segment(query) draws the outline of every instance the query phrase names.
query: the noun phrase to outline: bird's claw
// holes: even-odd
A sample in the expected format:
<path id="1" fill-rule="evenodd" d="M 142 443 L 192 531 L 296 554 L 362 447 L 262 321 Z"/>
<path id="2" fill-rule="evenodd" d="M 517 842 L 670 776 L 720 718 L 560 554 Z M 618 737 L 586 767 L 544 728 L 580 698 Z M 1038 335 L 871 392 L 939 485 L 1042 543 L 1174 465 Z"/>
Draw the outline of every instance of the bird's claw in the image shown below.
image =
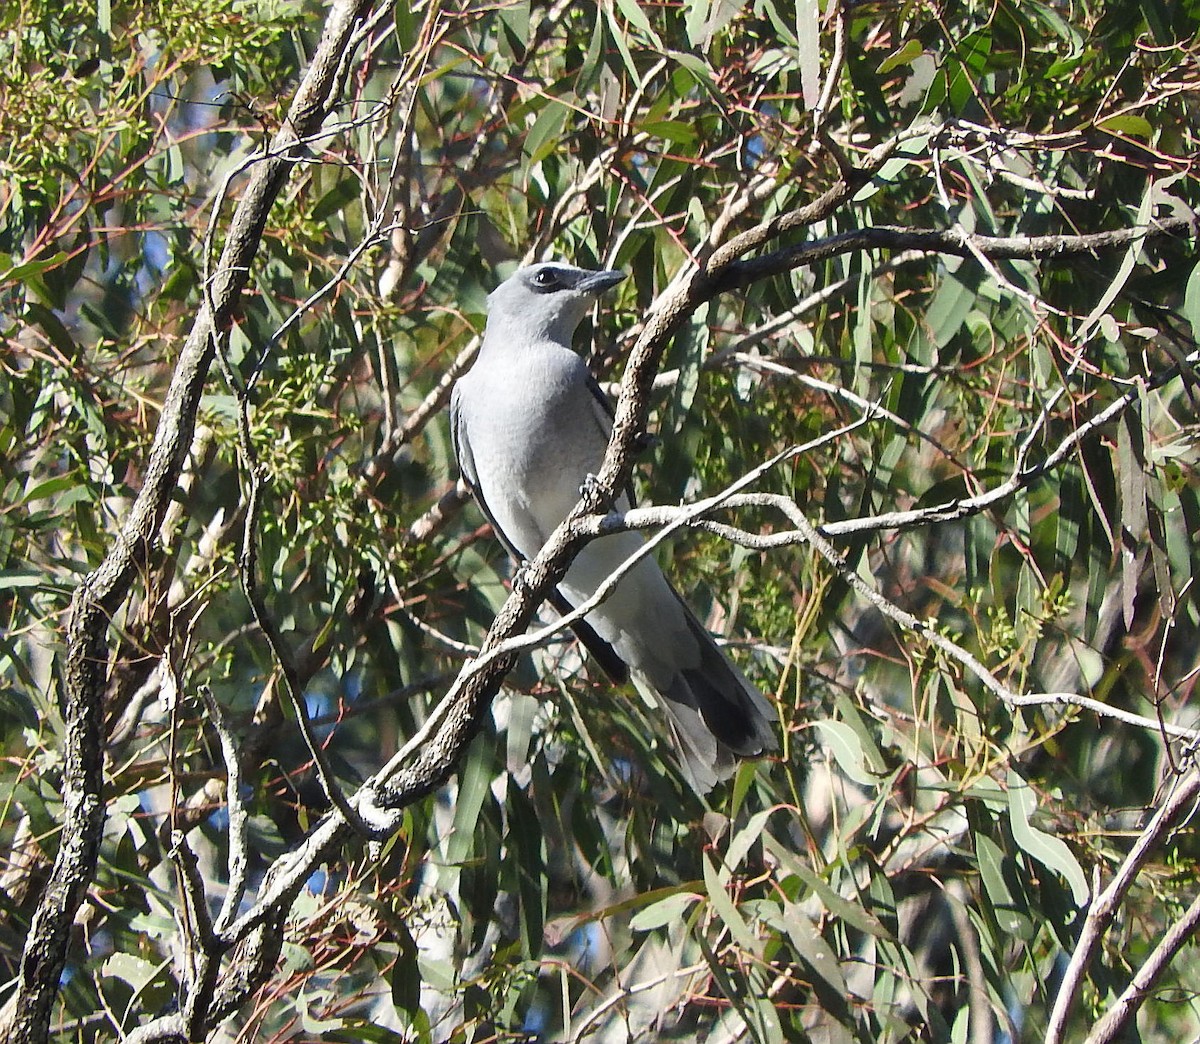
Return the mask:
<path id="1" fill-rule="evenodd" d="M 600 489 L 598 476 L 592 473 L 587 473 L 584 478 L 579 488 L 579 494 L 581 498 L 601 498 L 602 492 Z"/>
<path id="2" fill-rule="evenodd" d="M 510 577 L 510 582 L 513 590 L 524 589 L 528 589 L 529 563 L 526 561 L 520 561 L 515 564 Z"/>

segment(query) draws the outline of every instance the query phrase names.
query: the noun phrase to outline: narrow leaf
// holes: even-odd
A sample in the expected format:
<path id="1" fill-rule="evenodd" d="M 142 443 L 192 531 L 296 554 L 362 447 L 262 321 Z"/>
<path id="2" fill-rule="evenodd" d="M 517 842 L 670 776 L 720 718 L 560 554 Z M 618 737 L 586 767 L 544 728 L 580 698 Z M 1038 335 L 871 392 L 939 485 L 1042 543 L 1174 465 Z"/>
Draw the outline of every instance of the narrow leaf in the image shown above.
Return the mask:
<path id="1" fill-rule="evenodd" d="M 768 808 L 753 815 L 747 823 L 731 840 L 725 855 L 725 864 L 728 870 L 737 870 L 751 846 L 760 839 L 767 821 L 774 809 Z"/>
<path id="2" fill-rule="evenodd" d="M 888 930 L 876 916 L 861 906 L 842 897 L 818 874 L 807 865 L 792 849 L 768 833 L 764 833 L 764 845 L 788 871 L 800 878 L 820 899 L 826 910 L 832 915 L 864 933 L 883 938 L 889 935 Z"/>
<path id="3" fill-rule="evenodd" d="M 676 893 L 649 905 L 637 913 L 630 919 L 629 926 L 633 931 L 646 931 L 661 927 L 682 920 L 688 909 L 703 897 L 693 892 L 687 891 Z"/>
<path id="4" fill-rule="evenodd" d="M 1193 338 L 1200 340 L 1200 262 L 1192 271 L 1187 283 L 1183 306 L 1183 313 L 1191 325 Z"/>
<path id="5" fill-rule="evenodd" d="M 1005 856 L 998 844 L 986 834 L 976 831 L 974 837 L 976 856 L 985 895 L 991 906 L 992 913 L 1000 930 L 1004 935 L 1023 940 L 1031 939 L 1036 930 L 1024 903 L 1017 900 L 1008 885 L 1004 871 Z"/>
<path id="6" fill-rule="evenodd" d="M 1062 840 L 1032 826 L 1029 818 L 1036 808 L 1036 797 L 1026 781 L 1011 770 L 1008 777 L 1009 817 L 1014 840 L 1020 848 L 1047 868 L 1061 875 L 1069 884 L 1076 904 L 1082 907 L 1089 900 L 1089 889 L 1086 876 L 1068 845 Z"/>
<path id="7" fill-rule="evenodd" d="M 717 866 L 707 853 L 704 857 L 704 878 L 709 901 L 719 918 L 729 930 L 734 941 L 744 950 L 751 953 L 758 952 L 758 942 L 750 928 L 738 911 L 726 890 Z"/>
<path id="8" fill-rule="evenodd" d="M 60 251 L 50 257 L 27 262 L 13 266 L 0 274 L 0 285 L 11 282 L 21 282 L 60 265 L 67 259 L 66 251 Z"/>
<path id="9" fill-rule="evenodd" d="M 1097 125 L 1100 129 L 1118 136 L 1129 136 L 1149 140 L 1154 135 L 1154 129 L 1150 122 L 1143 117 L 1136 114 L 1128 113 L 1110 117 L 1101 121 Z"/>
<path id="10" fill-rule="evenodd" d="M 822 936 L 816 925 L 807 915 L 794 904 L 789 904 L 785 920 L 785 926 L 798 955 L 803 959 L 813 973 L 819 978 L 838 996 L 845 997 L 847 988 L 845 979 L 835 953 Z"/>
<path id="11" fill-rule="evenodd" d="M 913 38 L 896 50 L 878 66 L 877 71 L 878 75 L 884 75 L 903 65 L 907 65 L 924 52 L 921 43 Z"/>
<path id="12" fill-rule="evenodd" d="M 854 782 L 864 786 L 872 786 L 878 781 L 866 767 L 864 751 L 858 736 L 850 726 L 843 722 L 831 720 L 822 720 L 813 723 L 825 744 L 833 755 L 843 773 Z"/>

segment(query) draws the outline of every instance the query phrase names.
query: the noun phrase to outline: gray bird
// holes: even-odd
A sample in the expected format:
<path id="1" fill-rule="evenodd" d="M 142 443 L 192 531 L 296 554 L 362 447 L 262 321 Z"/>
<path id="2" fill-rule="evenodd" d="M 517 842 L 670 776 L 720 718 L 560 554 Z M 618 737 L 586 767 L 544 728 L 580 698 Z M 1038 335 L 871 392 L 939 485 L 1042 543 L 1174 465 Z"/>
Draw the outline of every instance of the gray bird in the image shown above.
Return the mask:
<path id="1" fill-rule="evenodd" d="M 620 271 L 587 271 L 562 263 L 540 263 L 520 269 L 489 295 L 486 331 L 475 365 L 454 386 L 451 408 L 453 446 L 463 477 L 499 538 L 518 562 L 533 558 L 578 501 L 581 485 L 600 470 L 611 432 L 612 416 L 607 399 L 570 344 L 577 326 L 597 296 L 625 278 Z M 665 709 L 685 773 L 702 794 L 731 773 L 737 757 L 754 757 L 776 746 L 774 709 L 718 647 L 665 577 L 652 557 L 646 556 L 623 578 L 609 598 L 587 615 L 575 633 L 610 676 L 619 683 L 632 678 L 640 691 Z M 583 546 L 550 601 L 561 614 L 586 600 L 644 541 L 638 532 L 601 537 Z M 631 506 L 627 495 L 616 504 L 619 511 Z"/>

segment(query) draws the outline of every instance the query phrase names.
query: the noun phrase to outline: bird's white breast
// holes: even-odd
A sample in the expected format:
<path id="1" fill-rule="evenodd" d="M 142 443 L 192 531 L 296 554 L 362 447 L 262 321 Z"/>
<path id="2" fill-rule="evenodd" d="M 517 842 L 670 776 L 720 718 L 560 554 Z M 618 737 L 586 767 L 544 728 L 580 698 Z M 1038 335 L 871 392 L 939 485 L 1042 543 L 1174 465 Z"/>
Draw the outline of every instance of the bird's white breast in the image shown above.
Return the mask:
<path id="1" fill-rule="evenodd" d="M 569 349 L 545 343 L 497 359 L 481 358 L 463 380 L 471 382 L 470 395 L 488 403 L 485 410 L 473 410 L 466 428 L 482 495 L 500 527 L 523 554 L 531 558 L 579 499 L 579 489 L 587 474 L 598 471 L 608 439 L 599 421 L 583 362 Z"/>

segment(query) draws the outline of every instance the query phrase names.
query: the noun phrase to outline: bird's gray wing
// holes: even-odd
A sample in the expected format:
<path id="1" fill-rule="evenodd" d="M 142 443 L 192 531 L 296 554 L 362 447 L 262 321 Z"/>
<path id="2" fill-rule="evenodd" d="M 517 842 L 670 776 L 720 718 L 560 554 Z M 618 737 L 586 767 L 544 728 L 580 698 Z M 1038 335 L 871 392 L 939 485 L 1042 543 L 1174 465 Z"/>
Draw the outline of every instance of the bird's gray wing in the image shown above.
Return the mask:
<path id="1" fill-rule="evenodd" d="M 467 433 L 460 392 L 461 385 L 455 384 L 452 394 L 450 411 L 452 446 L 463 479 L 479 508 L 491 526 L 496 536 L 514 561 L 520 563 L 524 561 L 524 557 L 506 535 L 489 508 L 483 495 Z"/>
<path id="2" fill-rule="evenodd" d="M 452 392 L 450 412 L 452 446 L 463 479 L 479 508 L 491 526 L 494 533 L 515 563 L 522 564 L 525 559 L 501 528 L 483 496 L 468 438 L 461 403 L 460 386 L 456 384 Z M 629 668 L 610 644 L 598 635 L 584 618 L 570 625 L 577 638 L 610 678 L 620 685 L 630 679 Z M 567 616 L 574 608 L 556 586 L 547 594 L 547 600 L 560 616 Z M 596 393 L 603 399 L 603 393 L 597 384 Z"/>

